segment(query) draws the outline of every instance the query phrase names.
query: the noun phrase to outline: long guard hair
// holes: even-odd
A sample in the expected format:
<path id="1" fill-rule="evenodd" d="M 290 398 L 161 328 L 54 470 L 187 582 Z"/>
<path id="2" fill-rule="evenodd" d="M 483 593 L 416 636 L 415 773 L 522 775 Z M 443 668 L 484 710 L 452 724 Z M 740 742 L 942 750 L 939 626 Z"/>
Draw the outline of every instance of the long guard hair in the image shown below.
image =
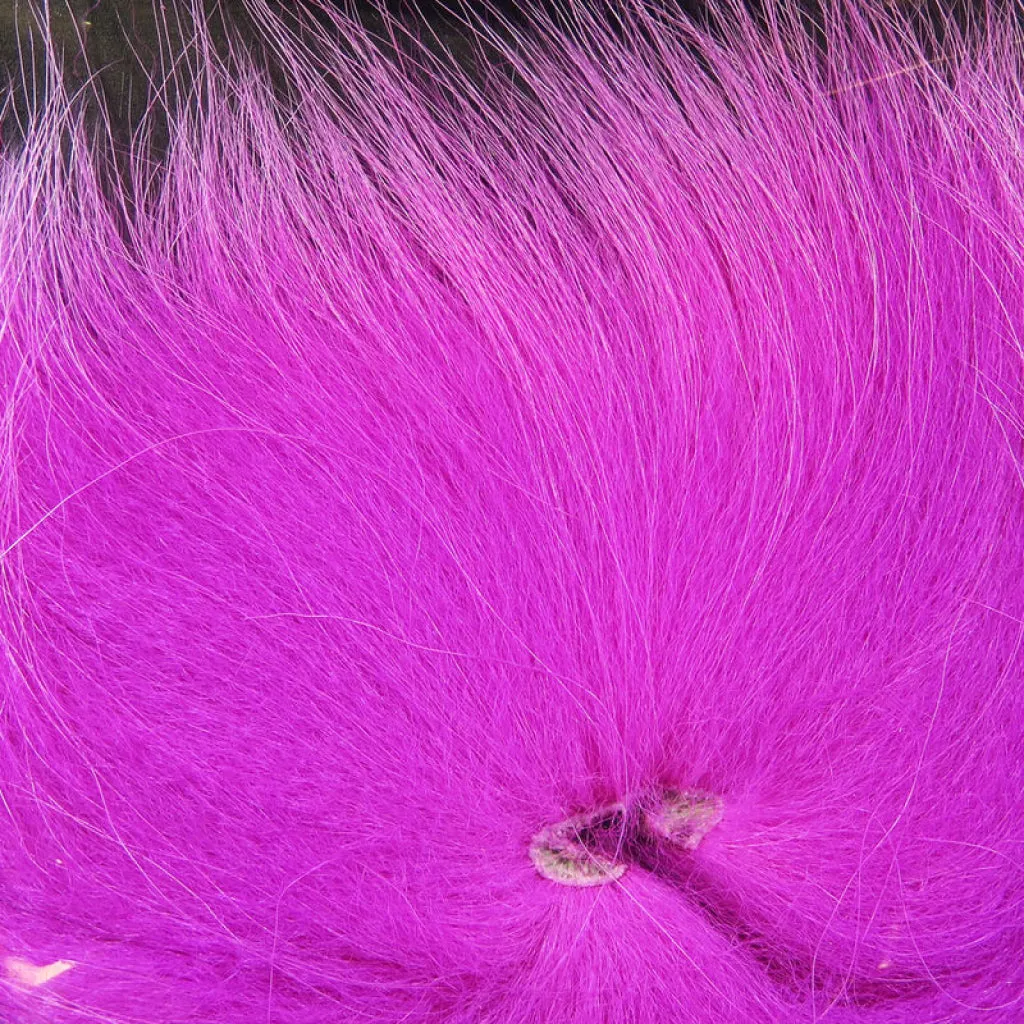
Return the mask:
<path id="1" fill-rule="evenodd" d="M 370 20 L 320 3 L 287 12 L 248 0 L 248 29 L 222 33 L 202 5 L 157 5 L 165 33 L 140 116 L 119 130 L 97 101 L 99 68 L 72 87 L 51 18 L 20 2 L 23 62 L 6 93 L 0 190 L 0 1021 L 18 1024 L 1013 1024 L 1024 1021 L 1024 193 L 1023 32 L 1011 8 L 923 14 L 872 0 L 681 10 L 626 0 L 605 11 L 451 12 L 458 46 L 380 7 Z"/>

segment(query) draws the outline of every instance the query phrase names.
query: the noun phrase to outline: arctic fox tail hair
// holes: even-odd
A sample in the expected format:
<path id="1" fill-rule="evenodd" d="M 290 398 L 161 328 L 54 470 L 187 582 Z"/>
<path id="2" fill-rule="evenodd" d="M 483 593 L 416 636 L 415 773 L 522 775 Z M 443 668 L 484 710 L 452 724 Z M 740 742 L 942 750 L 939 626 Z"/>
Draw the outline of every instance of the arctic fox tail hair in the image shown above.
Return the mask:
<path id="1" fill-rule="evenodd" d="M 321 3 L 285 12 L 248 0 L 247 29 L 221 31 L 197 0 L 154 65 L 143 112 L 126 135 L 101 110 L 95 76 L 73 88 L 47 11 L 19 32 L 44 60 L 8 86 L 0 180 L 0 1019 L 6 1024 L 1019 1024 L 1024 1018 L 1024 32 L 1011 9 L 926 17 L 874 0 L 829 0 L 815 12 L 782 0 L 751 12 L 722 0 L 694 15 L 626 0 L 605 12 L 463 12 L 458 45 L 381 9 L 360 19 Z"/>

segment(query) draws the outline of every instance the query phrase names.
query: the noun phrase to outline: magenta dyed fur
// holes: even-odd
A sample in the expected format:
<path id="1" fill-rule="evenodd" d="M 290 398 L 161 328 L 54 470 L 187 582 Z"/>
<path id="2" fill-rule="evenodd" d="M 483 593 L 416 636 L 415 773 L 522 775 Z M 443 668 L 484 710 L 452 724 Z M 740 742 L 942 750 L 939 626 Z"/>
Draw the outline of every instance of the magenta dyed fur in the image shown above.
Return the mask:
<path id="1" fill-rule="evenodd" d="M 172 106 L 168 161 L 134 209 L 116 210 L 72 101 L 55 96 L 0 166 L 0 371 L 3 383 L 0 844 L 0 1019 L 6 1024 L 350 1024 L 613 1024 L 927 1024 L 1024 1021 L 1024 526 L 1022 33 L 1008 18 L 928 50 L 893 11 L 860 4 L 829 9 L 822 55 L 794 12 L 776 7 L 762 23 L 726 10 L 724 35 L 630 7 L 618 31 L 537 26 L 505 55 L 515 69 L 470 77 L 442 63 L 390 64 L 354 24 L 315 50 L 336 75 L 330 92 L 315 57 L 268 17 L 264 25 L 304 100 L 294 105 L 255 70 L 227 72 L 207 51 L 201 103 Z M 723 816 L 696 845 L 638 852 L 620 835 L 621 877 L 583 888 L 543 878 L 529 857 L 532 836 L 565 818 L 620 801 L 630 822 L 646 798 L 674 787 L 718 794 Z M 24 970 L 60 959 L 75 966 L 38 984 Z"/>

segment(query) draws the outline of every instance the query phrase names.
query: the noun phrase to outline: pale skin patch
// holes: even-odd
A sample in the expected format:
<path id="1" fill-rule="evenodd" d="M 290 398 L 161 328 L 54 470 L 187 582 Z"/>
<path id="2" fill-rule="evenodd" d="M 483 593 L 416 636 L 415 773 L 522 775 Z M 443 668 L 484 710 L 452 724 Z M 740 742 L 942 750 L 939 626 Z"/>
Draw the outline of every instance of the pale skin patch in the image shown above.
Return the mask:
<path id="1" fill-rule="evenodd" d="M 17 985 L 30 989 L 41 987 L 56 978 L 70 970 L 75 966 L 75 962 L 64 960 L 58 960 L 46 965 L 38 966 L 21 957 L 13 956 L 4 959 L 4 967 L 10 980 Z"/>
<path id="2" fill-rule="evenodd" d="M 646 826 L 652 834 L 686 850 L 695 850 L 707 834 L 721 821 L 723 810 L 721 798 L 712 793 L 701 790 L 667 790 L 656 805 L 644 811 L 644 819 Z"/>
<path id="3" fill-rule="evenodd" d="M 563 885 L 586 887 L 608 884 L 622 877 L 627 866 L 588 846 L 585 840 L 587 834 L 599 829 L 610 829 L 624 820 L 625 810 L 622 805 L 611 805 L 590 813 L 577 815 L 543 829 L 532 839 L 529 854 L 538 873 L 547 880 Z"/>
<path id="4" fill-rule="evenodd" d="M 630 862 L 636 862 L 656 871 L 657 847 L 666 846 L 691 852 L 697 849 L 708 833 L 720 823 L 723 813 L 723 800 L 714 793 L 705 790 L 671 788 L 629 803 L 630 811 L 623 802 L 605 806 L 546 827 L 534 836 L 529 851 L 534 866 L 541 876 L 558 884 L 581 887 L 603 885 L 621 878 Z"/>

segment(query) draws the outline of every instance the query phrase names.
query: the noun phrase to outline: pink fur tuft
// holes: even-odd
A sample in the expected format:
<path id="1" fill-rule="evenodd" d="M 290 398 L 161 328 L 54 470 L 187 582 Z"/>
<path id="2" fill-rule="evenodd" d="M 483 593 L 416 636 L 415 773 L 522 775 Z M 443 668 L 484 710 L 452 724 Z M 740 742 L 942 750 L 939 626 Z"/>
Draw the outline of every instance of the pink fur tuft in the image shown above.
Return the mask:
<path id="1" fill-rule="evenodd" d="M 1024 1021 L 1024 373 L 1024 169 L 1019 28 L 1009 15 L 931 35 L 892 8 L 857 0 L 829 4 L 816 27 L 787 5 L 753 16 L 722 6 L 706 24 L 625 3 L 608 26 L 577 11 L 560 27 L 537 13 L 519 27 L 474 19 L 465 34 L 487 57 L 471 72 L 427 46 L 377 44 L 368 30 L 325 10 L 303 30 L 250 0 L 273 75 L 238 42 L 225 54 L 204 26 L 153 101 L 119 177 L 82 106 L 56 76 L 0 165 L 0 546 L 3 580 L 0 608 L 0 1020 L 14 1024 L 399 1024 L 962 1024 Z M 144 160 L 161 124 L 166 138 L 158 164 Z"/>

